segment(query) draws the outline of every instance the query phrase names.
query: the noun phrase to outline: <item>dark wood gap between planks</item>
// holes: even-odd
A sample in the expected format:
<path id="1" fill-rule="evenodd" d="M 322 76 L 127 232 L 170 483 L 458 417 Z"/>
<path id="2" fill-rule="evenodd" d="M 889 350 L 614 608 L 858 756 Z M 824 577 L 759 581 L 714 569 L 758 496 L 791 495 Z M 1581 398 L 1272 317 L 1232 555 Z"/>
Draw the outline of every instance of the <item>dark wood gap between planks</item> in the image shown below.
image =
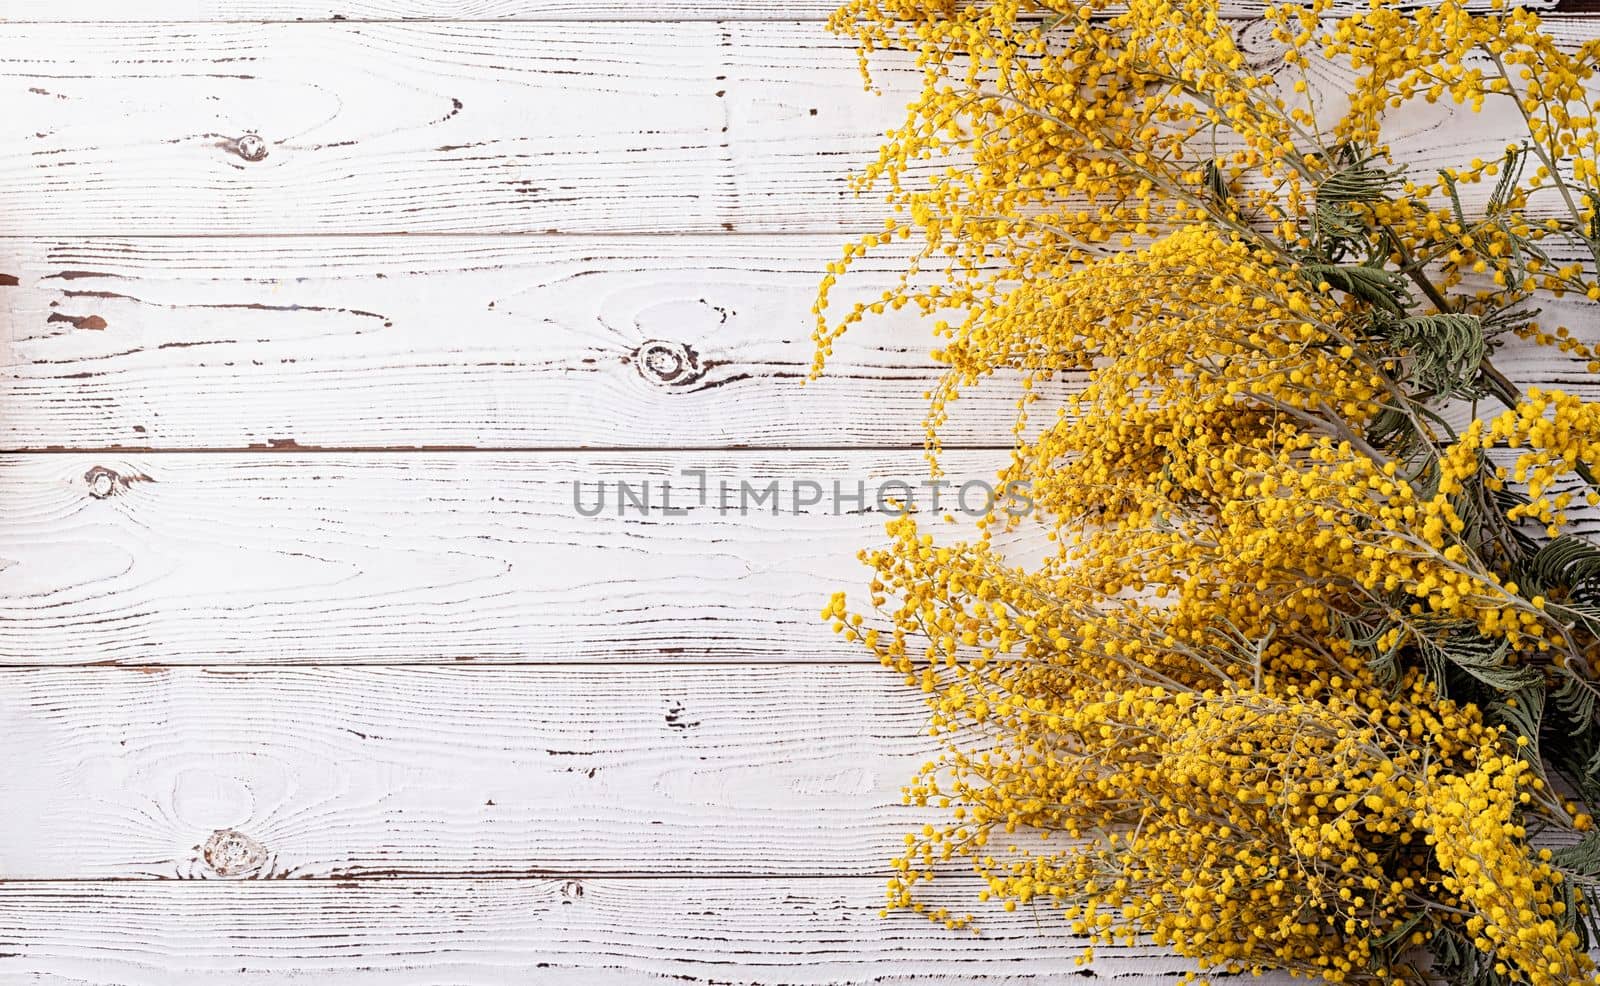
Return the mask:
<path id="1" fill-rule="evenodd" d="M 678 231 L 646 230 L 577 230 L 545 229 L 509 230 L 462 230 L 376 231 L 348 230 L 317 232 L 230 232 L 204 233 L 92 232 L 61 237 L 38 235 L 0 234 L 0 241 L 41 242 L 104 240 L 116 242 L 142 240 L 162 241 L 213 240 L 253 241 L 257 240 L 296 239 L 404 238 L 414 240 L 437 238 L 572 238 L 591 239 L 620 238 L 665 240 L 703 238 L 853 237 L 869 232 L 883 232 L 882 221 L 857 226 L 805 229 L 793 228 L 753 229 L 693 229 Z M 11 23 L 23 23 L 0 21 L 0 30 Z"/>
<path id="2" fill-rule="evenodd" d="M 769 455 L 792 454 L 902 453 L 927 451 L 924 444 L 876 445 L 777 445 L 585 446 L 351 446 L 284 444 L 219 447 L 101 446 L 0 447 L 0 455 L 84 455 L 107 454 L 195 455 L 206 454 L 280 455 L 309 454 L 402 455 L 447 454 L 605 456 L 609 455 L 695 453 Z M 1010 444 L 983 444 L 947 443 L 940 447 L 945 452 L 1007 452 L 1015 447 Z"/>
<path id="3" fill-rule="evenodd" d="M 49 20 L 29 19 L 0 19 L 0 27 L 11 25 L 27 26 L 84 24 L 103 25 L 109 24 L 194 26 L 199 25 L 303 25 L 314 26 L 337 25 L 417 25 L 602 24 L 652 25 L 696 23 L 756 23 L 825 24 L 824 18 L 785 16 L 728 16 L 631 19 L 613 16 L 585 17 L 570 15 L 551 16 L 473 17 L 380 17 L 366 18 L 335 16 L 320 18 L 165 19 L 151 18 L 128 21 L 110 21 L 103 19 Z M 1246 15 L 1224 15 L 1225 20 L 1249 21 L 1253 19 Z"/>
<path id="4" fill-rule="evenodd" d="M 856 875 L 813 873 L 761 873 L 708 871 L 674 872 L 634 870 L 570 870 L 537 868 L 523 871 L 446 872 L 397 870 L 364 872 L 358 875 L 331 874 L 323 876 L 245 877 L 190 878 L 153 876 L 101 877 L 0 877 L 0 885 L 15 886 L 34 884 L 74 884 L 83 885 L 116 884 L 270 885 L 331 883 L 344 884 L 484 881 L 488 882 L 580 880 L 611 881 L 652 881 L 685 883 L 745 881 L 785 882 L 790 881 L 880 881 L 895 873 L 886 865 L 882 871 Z M 954 870 L 942 875 L 947 879 L 969 879 L 968 870 Z"/>
<path id="5" fill-rule="evenodd" d="M 579 24 L 670 25 L 690 23 L 716 23 L 739 24 L 747 23 L 826 24 L 827 18 L 786 16 L 775 14 L 768 16 L 746 14 L 735 16 L 622 18 L 615 16 L 585 17 L 567 14 L 548 16 L 470 17 L 417 16 L 413 17 L 348 17 L 337 15 L 320 18 L 184 18 L 177 19 L 147 18 L 129 21 L 110 21 L 95 18 L 66 20 L 17 19 L 0 18 L 0 28 L 8 25 L 117 24 L 140 25 L 301 25 L 316 26 L 339 25 L 435 25 Z M 1252 24 L 1261 17 L 1239 12 L 1223 12 L 1221 20 Z M 1039 21 L 1044 17 L 1021 18 L 1022 22 Z M 1343 15 L 1328 14 L 1329 20 Z"/>
<path id="6" fill-rule="evenodd" d="M 467 668 L 508 672 L 532 671 L 547 672 L 569 669 L 590 671 L 600 668 L 625 668 L 630 672 L 683 672 L 726 669 L 736 667 L 831 669 L 853 669 L 882 666 L 876 658 L 864 656 L 855 660 L 842 660 L 836 657 L 819 660 L 800 657 L 759 657 L 716 659 L 700 658 L 686 661 L 597 659 L 512 661 L 502 658 L 481 661 L 472 659 L 355 661 L 323 660 L 294 660 L 266 662 L 230 662 L 222 660 L 188 663 L 137 661 L 99 661 L 44 664 L 0 662 L 0 673 L 51 672 L 98 670 L 151 674 L 174 670 L 209 672 L 228 675 L 267 674 L 281 670 L 350 669 L 439 671 L 450 668 Z M 886 673 L 901 673 L 885 668 Z"/>

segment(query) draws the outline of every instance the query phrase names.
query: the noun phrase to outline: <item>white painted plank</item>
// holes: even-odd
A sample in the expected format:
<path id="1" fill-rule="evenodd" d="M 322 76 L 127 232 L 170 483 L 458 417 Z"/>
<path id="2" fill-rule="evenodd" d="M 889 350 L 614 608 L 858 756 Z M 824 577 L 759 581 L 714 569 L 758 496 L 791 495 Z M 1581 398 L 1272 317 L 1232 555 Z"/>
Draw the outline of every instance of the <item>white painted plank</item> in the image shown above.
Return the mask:
<path id="1" fill-rule="evenodd" d="M 0 457 L 0 664 L 330 662 L 863 660 L 861 650 L 837 639 L 816 616 L 829 592 L 866 581 L 857 550 L 884 538 L 873 495 L 884 480 L 918 483 L 928 474 L 920 452 L 770 455 L 762 453 L 557 454 L 61 454 Z M 619 516 L 616 489 L 608 485 L 605 514 L 586 518 L 575 509 L 573 483 L 581 483 L 586 508 L 596 503 L 595 483 L 654 481 L 651 514 Z M 1006 452 L 954 453 L 946 459 L 949 480 L 990 478 Z M 777 482 L 781 498 L 737 511 L 743 481 L 759 492 Z M 705 469 L 711 496 L 700 506 L 679 471 Z M 821 502 L 795 512 L 794 482 L 816 481 Z M 662 480 L 675 482 L 674 516 L 660 510 Z M 865 484 L 869 512 L 846 499 Z"/>
<path id="2" fill-rule="evenodd" d="M 863 94 L 854 49 L 815 22 L 722 22 L 653 24 L 496 22 L 263 24 L 0 24 L 0 88 L 8 101 L 6 153 L 0 154 L 0 233 L 29 237 L 295 233 L 856 231 L 880 228 L 886 209 L 847 190 L 848 173 L 870 160 L 921 78 L 904 57 L 886 54 L 875 61 L 881 99 Z M 1400 156 L 1425 171 L 1499 153 L 1516 124 L 1506 104 L 1482 113 L 1417 103 L 1398 112 L 1391 130 Z M 1336 109 L 1349 87 L 1348 72 L 1318 62 L 1312 77 L 1319 105 Z M 1274 46 L 1260 25 L 1245 32 L 1246 46 L 1263 69 L 1276 63 Z M 1552 28 L 1570 42 L 1595 37 L 1600 20 L 1563 19 Z"/>
<path id="3" fill-rule="evenodd" d="M 263 984 L 333 982 L 346 986 L 497 986 L 518 983 L 624 986 L 661 979 L 692 984 L 942 986 L 993 983 L 1117 982 L 1121 986 L 1169 986 L 1190 964 L 1146 949 L 1105 948 L 1089 970 L 1077 964 L 1081 950 L 1047 911 L 980 909 L 984 934 L 948 932 L 911 913 L 880 919 L 881 880 L 838 879 L 485 881 L 0 883 L 0 977 L 10 982 L 115 986 L 175 986 L 243 980 Z M 976 896 L 974 883 L 957 880 L 930 900 L 960 908 Z M 1255 982 L 1283 986 L 1294 980 L 1270 975 Z"/>
<path id="4" fill-rule="evenodd" d="M 616 0 L 351 0 L 336 3 L 331 0 L 27 0 L 9 0 L 7 20 L 20 21 L 67 22 L 326 20 L 517 20 L 550 21 L 573 20 L 676 21 L 719 20 L 793 20 L 826 18 L 839 4 L 834 0 L 722 0 L 700 4 L 687 0 L 656 0 L 631 4 Z M 1257 0 L 1223 0 L 1221 8 L 1228 16 L 1258 17 L 1266 4 Z M 1542 9 L 1554 7 L 1556 0 L 1525 0 L 1519 5 Z M 1366 8 L 1362 0 L 1352 0 L 1335 11 Z M 1469 0 L 1469 7 L 1488 8 L 1488 0 Z M 1405 5 L 1423 6 L 1428 0 Z"/>
<path id="5" fill-rule="evenodd" d="M 938 380 L 930 324 L 908 310 L 871 319 L 842 337 L 823 379 L 809 383 L 813 299 L 818 273 L 838 252 L 834 236 L 703 236 L 683 237 L 417 237 L 0 241 L 0 315 L 11 328 L 0 343 L 0 448 L 246 449 L 293 443 L 302 448 L 921 447 L 927 392 Z M 1000 375 L 958 401 L 942 433 L 950 446 L 1009 446 L 1016 412 L 1014 381 Z M 1582 363 L 1553 350 L 1514 344 L 1496 359 L 1518 383 L 1600 394 Z M 877 298 L 904 266 L 904 250 L 869 256 L 837 290 L 840 305 Z M 1548 299 L 1543 318 L 1580 329 L 1595 323 L 1596 304 Z M 1045 400 L 1059 398 L 1082 384 L 1071 374 Z M 651 370 L 648 353 L 669 373 Z"/>
<path id="6" fill-rule="evenodd" d="M 8 107 L 0 166 L 0 233 L 31 236 L 215 233 L 653 231 L 876 228 L 885 210 L 847 192 L 847 172 L 870 159 L 916 81 L 909 66 L 881 73 L 889 98 L 864 94 L 852 46 L 815 23 L 559 24 L 516 23 L 312 24 L 181 25 L 0 25 L 0 88 Z M 242 139 L 258 134 L 262 159 Z"/>
<path id="7" fill-rule="evenodd" d="M 8 880 L 71 878 L 288 878 L 434 874 L 885 875 L 907 832 L 937 818 L 936 811 L 901 806 L 901 788 L 932 753 L 922 695 L 889 669 L 860 665 L 690 668 L 637 665 L 612 668 L 290 668 L 244 672 L 213 668 L 13 670 L 0 681 L 0 724 L 8 749 L 0 794 L 0 871 Z M 219 830 L 235 831 L 262 849 L 245 864 L 216 858 Z"/>
<path id="8" fill-rule="evenodd" d="M 810 384 L 814 295 L 822 270 L 841 253 L 838 236 L 703 236 L 682 237 L 408 237 L 0 241 L 0 406 L 0 447 L 248 448 L 292 441 L 302 447 L 625 447 L 922 446 L 926 393 L 937 381 L 931 326 L 907 310 L 871 320 L 839 341 L 825 377 Z M 944 435 L 949 445 L 1009 445 L 1018 390 L 999 377 L 955 406 Z M 836 291 L 839 305 L 876 300 L 901 272 L 908 253 L 902 249 L 867 258 Z"/>
<path id="9" fill-rule="evenodd" d="M 874 493 L 901 496 L 928 475 L 914 452 L 560 454 L 110 453 L 0 456 L 0 665 L 262 664 L 864 661 L 866 653 L 836 637 L 816 615 L 830 592 L 862 589 L 868 577 L 857 552 L 885 541 Z M 946 456 L 946 482 L 989 478 L 1006 453 L 972 451 Z M 619 514 L 618 480 L 652 483 L 651 512 Z M 1038 529 L 1026 524 L 1005 545 L 1020 560 L 1044 548 Z M 686 468 L 706 471 L 711 495 L 700 505 L 680 475 Z M 593 508 L 600 481 L 608 484 L 603 514 L 582 517 L 573 500 Z M 674 482 L 673 516 L 664 512 L 661 481 Z M 743 482 L 762 497 L 776 483 L 777 501 L 740 494 Z M 1575 529 L 1594 534 L 1598 519 L 1585 515 Z M 859 490 L 867 497 L 865 509 L 847 498 Z"/>

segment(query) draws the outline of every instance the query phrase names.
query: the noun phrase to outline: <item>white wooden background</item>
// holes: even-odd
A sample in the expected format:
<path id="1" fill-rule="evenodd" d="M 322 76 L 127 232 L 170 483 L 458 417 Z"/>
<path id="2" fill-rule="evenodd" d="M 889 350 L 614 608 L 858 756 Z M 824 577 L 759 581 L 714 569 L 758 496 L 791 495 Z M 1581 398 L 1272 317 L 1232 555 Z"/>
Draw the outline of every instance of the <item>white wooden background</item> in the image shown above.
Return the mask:
<path id="1" fill-rule="evenodd" d="M 826 592 L 862 581 L 854 554 L 880 531 L 872 512 L 581 518 L 571 507 L 570 482 L 698 469 L 735 479 L 919 479 L 922 396 L 933 378 L 926 325 L 892 316 L 847 335 L 825 381 L 805 388 L 813 284 L 848 234 L 877 226 L 878 205 L 845 194 L 846 172 L 867 160 L 916 80 L 903 66 L 880 69 L 881 100 L 862 93 L 852 49 L 820 27 L 829 0 L 596 0 L 3 0 L 0 10 L 0 686 L 0 981 L 66 983 L 804 983 L 1167 982 L 1185 963 L 1141 950 L 1105 950 L 1090 972 L 1049 914 L 983 912 L 984 935 L 944 933 L 916 916 L 877 917 L 889 857 L 925 813 L 899 806 L 899 785 L 929 754 L 919 695 L 831 636 L 815 617 Z M 982 475 L 1005 455 L 1013 395 L 1000 385 L 964 401 L 949 434 L 954 474 Z M 1440 164 L 1504 144 L 1503 120 L 1455 118 L 1440 108 L 1404 120 L 1409 152 Z M 1580 366 L 1513 354 L 1506 367 L 1522 381 L 1584 386 Z M 892 254 L 865 265 L 846 293 L 874 295 L 898 267 Z M 682 372 L 668 380 L 640 358 L 653 342 L 680 348 Z M 974 887 L 957 876 L 944 892 L 964 904 Z M 1597 26 L 1569 19 L 1559 29 L 1582 38 Z"/>

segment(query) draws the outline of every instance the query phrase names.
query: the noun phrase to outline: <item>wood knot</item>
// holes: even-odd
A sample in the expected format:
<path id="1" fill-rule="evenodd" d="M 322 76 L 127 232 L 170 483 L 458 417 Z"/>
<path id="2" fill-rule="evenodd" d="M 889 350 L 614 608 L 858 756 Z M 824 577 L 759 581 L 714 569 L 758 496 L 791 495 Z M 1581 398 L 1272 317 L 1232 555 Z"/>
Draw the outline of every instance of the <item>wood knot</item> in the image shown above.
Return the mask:
<path id="1" fill-rule="evenodd" d="M 1260 22 L 1247 25 L 1242 31 L 1239 37 L 1239 46 L 1245 59 L 1246 66 L 1252 71 L 1260 71 L 1270 68 L 1280 67 L 1288 46 L 1273 37 L 1273 26 L 1264 19 Z"/>
<path id="2" fill-rule="evenodd" d="M 217 874 L 224 877 L 248 875 L 260 870 L 267 858 L 265 847 L 255 840 L 234 829 L 221 829 L 214 832 L 203 846 L 202 855 L 207 865 Z"/>
<path id="3" fill-rule="evenodd" d="M 104 499 L 114 495 L 120 487 L 124 486 L 118 473 L 106 467 L 97 466 L 87 471 L 84 478 L 91 496 L 97 499 Z"/>
<path id="4" fill-rule="evenodd" d="M 246 133 L 235 141 L 234 148 L 240 157 L 247 161 L 254 162 L 263 160 L 268 155 L 268 146 L 264 139 L 256 133 Z"/>
<path id="5" fill-rule="evenodd" d="M 643 343 L 634 354 L 633 361 L 640 375 L 650 382 L 660 386 L 682 386 L 693 382 L 701 377 L 704 371 L 694 350 L 676 342 L 654 340 Z"/>
<path id="6" fill-rule="evenodd" d="M 665 721 L 668 726 L 675 729 L 684 730 L 700 727 L 700 720 L 690 720 L 687 716 L 686 710 L 681 702 L 672 701 L 665 715 Z"/>
<path id="7" fill-rule="evenodd" d="M 563 903 L 569 903 L 575 900 L 583 898 L 584 892 L 582 883 L 578 880 L 567 880 L 561 887 L 561 894 L 566 899 Z"/>
<path id="8" fill-rule="evenodd" d="M 151 476 L 136 471 L 124 474 L 103 466 L 96 466 L 85 472 L 84 478 L 89 494 L 96 499 L 105 499 L 131 488 L 135 482 L 155 482 Z"/>

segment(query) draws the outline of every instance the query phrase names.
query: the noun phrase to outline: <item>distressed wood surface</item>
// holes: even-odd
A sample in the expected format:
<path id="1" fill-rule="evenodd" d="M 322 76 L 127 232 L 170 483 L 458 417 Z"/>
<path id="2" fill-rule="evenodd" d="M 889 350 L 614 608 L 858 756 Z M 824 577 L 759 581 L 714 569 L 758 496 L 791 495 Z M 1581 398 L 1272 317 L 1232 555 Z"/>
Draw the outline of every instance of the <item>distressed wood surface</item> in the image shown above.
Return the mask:
<path id="1" fill-rule="evenodd" d="M 0 24 L 0 90 L 6 100 L 7 154 L 0 156 L 0 232 L 24 236 L 338 232 L 665 232 L 877 228 L 884 209 L 847 191 L 848 170 L 870 159 L 917 78 L 902 58 L 876 76 L 890 96 L 876 100 L 865 94 L 852 47 L 814 23 L 597 23 L 434 22 L 407 24 L 203 24 L 178 27 L 112 24 Z"/>
<path id="2" fill-rule="evenodd" d="M 646 3 L 625 3 L 620 0 L 357 0 L 336 3 L 329 0 L 66 0 L 9 0 L 7 20 L 51 22 L 182 22 L 363 20 L 623 20 L 627 21 L 771 20 L 825 19 L 840 4 L 834 0 L 720 0 L 710 3 L 696 3 L 691 0 L 652 0 Z M 1257 0 L 1222 0 L 1221 8 L 1229 17 L 1259 17 L 1266 4 Z M 1516 5 L 1539 9 L 1557 8 L 1557 0 L 1522 0 Z M 1361 0 L 1354 0 L 1334 7 L 1334 14 L 1367 7 Z M 1468 7 L 1488 10 L 1489 0 L 1469 0 Z M 1407 6 L 1425 6 L 1430 0 L 1419 0 Z"/>
<path id="3" fill-rule="evenodd" d="M 1117 983 L 1121 986 L 1169 986 L 1190 964 L 1116 946 L 1098 950 L 1093 972 L 1077 965 L 1080 951 L 1045 913 L 979 908 L 985 933 L 949 932 L 914 914 L 880 920 L 883 881 L 870 878 L 743 880 L 539 880 L 0 883 L 0 977 L 13 982 L 115 986 L 180 986 L 227 981 L 266 983 L 338 982 L 344 986 L 497 986 L 510 983 L 633 984 L 660 980 L 696 984 L 947 986 L 993 983 Z M 956 881 L 932 900 L 963 908 L 978 889 L 972 882 Z M 1262 986 L 1286 986 L 1295 980 L 1267 976 Z"/>
<path id="4" fill-rule="evenodd" d="M 704 236 L 682 237 L 409 237 L 48 241 L 0 240 L 0 300 L 10 331 L 0 335 L 0 447 L 251 448 L 292 441 L 301 447 L 651 447 L 922 446 L 925 394 L 937 377 L 930 326 L 906 310 L 870 320 L 841 339 L 823 379 L 806 384 L 812 364 L 813 303 L 820 272 L 841 253 L 838 236 Z M 944 433 L 947 445 L 1010 445 L 1017 390 L 1001 379 L 959 403 Z M 842 311 L 891 287 L 909 254 L 901 249 L 870 256 L 837 291 Z"/>
<path id="5" fill-rule="evenodd" d="M 706 453 L 612 454 L 76 454 L 14 456 L 0 460 L 0 661 L 8 664 L 358 662 L 458 662 L 864 660 L 866 654 L 836 638 L 816 615 L 831 590 L 865 584 L 857 550 L 884 539 L 875 495 L 885 481 L 919 484 L 928 473 L 920 452 L 824 454 Z M 947 456 L 948 481 L 990 478 L 1006 453 L 973 451 Z M 618 495 L 617 482 L 652 483 L 651 510 L 644 515 Z M 685 469 L 705 470 L 708 496 L 702 506 Z M 1019 552 L 1043 543 L 1031 532 L 1018 532 Z M 673 515 L 666 514 L 662 481 L 674 483 Z M 865 508 L 849 498 L 866 486 Z M 983 493 L 974 487 L 967 501 L 977 508 Z M 915 502 L 931 507 L 931 489 Z"/>
<path id="6" fill-rule="evenodd" d="M 0 240 L 0 301 L 10 332 L 0 336 L 0 448 L 31 449 L 435 448 L 444 449 L 922 447 L 925 394 L 939 379 L 929 324 L 907 310 L 869 319 L 839 340 L 823 378 L 807 383 L 813 352 L 811 310 L 818 274 L 839 252 L 836 236 L 704 236 L 680 237 L 408 237 L 50 241 Z M 948 447 L 1009 447 L 1016 414 L 1014 381 L 1001 375 L 964 395 L 941 432 Z M 1514 343 L 1495 358 L 1506 373 L 1523 384 L 1600 394 L 1584 364 L 1553 350 Z M 900 248 L 872 253 L 837 290 L 841 311 L 892 286 L 908 255 Z M 1597 306 L 1579 298 L 1545 302 L 1543 321 L 1581 328 L 1594 322 Z M 1082 379 L 1068 374 L 1046 400 L 1075 391 Z"/>
<path id="7" fill-rule="evenodd" d="M 903 62 L 879 61 L 883 99 L 863 94 L 852 49 L 817 24 L 833 0 L 574 4 L 569 0 L 8 0 L 0 20 L 0 413 L 0 474 L 0 731 L 11 741 L 0 814 L 0 982 L 156 986 L 248 981 L 408 986 L 543 983 L 1170 983 L 1188 964 L 1150 949 L 1106 949 L 1090 974 L 1051 915 L 981 909 L 986 935 L 952 934 L 914 916 L 879 919 L 885 861 L 923 812 L 898 805 L 898 786 L 931 751 L 917 694 L 831 634 L 815 615 L 827 592 L 865 582 L 855 551 L 881 539 L 881 511 L 832 499 L 828 485 L 922 480 L 920 413 L 932 375 L 926 326 L 898 315 L 847 336 L 826 379 L 805 389 L 812 284 L 847 232 L 879 228 L 883 208 L 847 193 L 846 173 L 869 159 L 917 82 Z M 782 490 L 778 507 L 729 512 L 679 497 L 687 512 L 618 513 L 615 487 L 601 517 L 580 514 L 571 485 L 620 480 L 685 483 L 683 468 Z M 1508 119 L 1415 105 L 1395 119 L 1399 152 L 1426 169 L 1498 152 Z M 1012 399 L 1003 380 L 964 402 L 948 437 L 970 447 L 1007 445 Z M 1590 387 L 1579 366 L 1522 349 L 1499 361 L 1520 382 Z M 1004 454 L 977 448 L 946 457 L 953 479 L 988 476 Z M 1334 110 L 1349 78 L 1318 65 L 1312 92 Z M 870 297 L 898 268 L 890 254 L 845 289 Z M 978 888 L 958 878 L 930 898 L 966 910 Z M 1562 19 L 1554 28 L 1572 41 L 1596 36 L 1600 22 Z M 794 482 L 820 482 L 821 504 L 796 505 Z M 1276 57 L 1259 29 L 1246 42 L 1263 68 Z M 1588 324 L 1594 306 L 1566 304 L 1558 315 Z"/>
<path id="8" fill-rule="evenodd" d="M 0 155 L 0 233 L 27 237 L 402 232 L 499 233 L 582 232 L 857 231 L 881 228 L 885 207 L 848 191 L 847 173 L 870 160 L 920 78 L 906 58 L 885 54 L 874 62 L 881 99 L 863 93 L 854 50 L 814 22 L 723 22 L 657 24 L 496 22 L 194 24 L 190 25 L 0 24 L 0 92 L 6 93 L 8 154 Z M 1416 103 L 1396 113 L 1391 131 L 1398 154 L 1427 172 L 1504 150 L 1507 114 Z M 1335 113 L 1350 82 L 1347 70 L 1316 62 L 1310 79 L 1318 106 Z M 1279 53 L 1260 24 L 1245 31 L 1245 48 L 1263 70 L 1279 63 Z M 1596 36 L 1594 20 L 1553 20 L 1553 31 L 1573 42 Z M 1467 204 L 1489 192 L 1473 186 Z"/>
<path id="9" fill-rule="evenodd" d="M 797 875 L 885 875 L 907 832 L 937 818 L 935 811 L 901 806 L 901 787 L 930 753 L 922 693 L 876 665 L 760 667 L 496 668 L 302 668 L 244 671 L 219 668 L 28 670 L 7 674 L 0 689 L 0 730 L 7 738 L 7 768 L 0 778 L 0 873 L 7 879 L 411 876 L 421 874 Z M 261 851 L 247 860 L 216 857 L 220 831 L 234 831 Z"/>

